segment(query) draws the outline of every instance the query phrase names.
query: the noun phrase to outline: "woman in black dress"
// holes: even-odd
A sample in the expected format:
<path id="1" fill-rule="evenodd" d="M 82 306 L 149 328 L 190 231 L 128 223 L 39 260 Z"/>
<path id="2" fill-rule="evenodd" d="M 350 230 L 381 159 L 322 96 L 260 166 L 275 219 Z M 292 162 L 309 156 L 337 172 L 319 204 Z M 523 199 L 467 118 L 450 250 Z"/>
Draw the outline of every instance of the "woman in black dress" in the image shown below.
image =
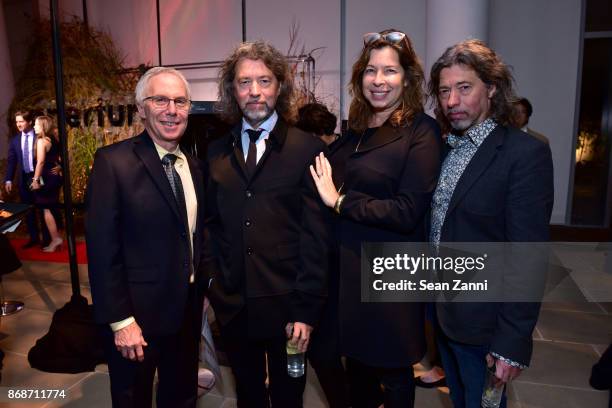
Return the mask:
<path id="1" fill-rule="evenodd" d="M 60 158 L 59 145 L 52 133 L 53 123 L 51 118 L 47 116 L 40 116 L 35 119 L 34 130 L 37 138 L 36 143 L 36 166 L 31 187 L 35 194 L 35 205 L 43 210 L 44 219 L 50 235 L 51 241 L 48 246 L 43 248 L 43 252 L 53 252 L 60 249 L 63 241 L 58 229 L 57 223 L 51 211 L 59 202 L 59 194 L 62 183 L 62 177 L 57 170 Z"/>
<path id="2" fill-rule="evenodd" d="M 420 360 L 425 352 L 423 303 L 362 303 L 360 282 L 361 242 L 426 242 L 425 219 L 436 184 L 440 165 L 440 131 L 435 121 L 423 112 L 423 70 L 410 41 L 405 34 L 396 30 L 364 35 L 364 47 L 353 67 L 350 89 L 353 97 L 349 113 L 349 133 L 346 141 L 352 149 L 346 160 L 342 187 L 334 184 L 330 162 L 322 154 L 316 158 L 311 173 L 323 202 L 335 211 L 339 218 L 340 264 L 339 314 L 341 353 L 347 357 L 347 366 L 353 407 L 377 408 L 383 397 L 385 408 L 410 407 L 414 405 L 415 388 L 412 365 Z M 382 384 L 385 394 L 380 396 Z"/>

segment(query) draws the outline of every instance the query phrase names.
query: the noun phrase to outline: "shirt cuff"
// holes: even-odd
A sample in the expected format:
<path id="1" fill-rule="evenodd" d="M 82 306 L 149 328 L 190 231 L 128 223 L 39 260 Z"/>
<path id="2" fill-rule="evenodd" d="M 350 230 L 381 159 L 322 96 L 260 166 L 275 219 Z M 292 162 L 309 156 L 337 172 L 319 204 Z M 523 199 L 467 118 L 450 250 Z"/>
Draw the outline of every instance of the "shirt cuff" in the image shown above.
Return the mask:
<path id="1" fill-rule="evenodd" d="M 132 323 L 135 322 L 135 318 L 132 316 L 120 321 L 112 323 L 110 323 L 110 326 L 113 332 L 115 332 L 126 327 Z"/>
<path id="2" fill-rule="evenodd" d="M 12 184 L 12 181 L 8 180 L 4 182 L 6 183 L 4 184 Z"/>
<path id="3" fill-rule="evenodd" d="M 516 367 L 522 370 L 526 369 L 528 367 L 527 366 L 514 361 L 506 358 L 494 352 L 490 352 L 491 355 L 496 359 L 498 359 L 509 365 L 513 367 Z"/>

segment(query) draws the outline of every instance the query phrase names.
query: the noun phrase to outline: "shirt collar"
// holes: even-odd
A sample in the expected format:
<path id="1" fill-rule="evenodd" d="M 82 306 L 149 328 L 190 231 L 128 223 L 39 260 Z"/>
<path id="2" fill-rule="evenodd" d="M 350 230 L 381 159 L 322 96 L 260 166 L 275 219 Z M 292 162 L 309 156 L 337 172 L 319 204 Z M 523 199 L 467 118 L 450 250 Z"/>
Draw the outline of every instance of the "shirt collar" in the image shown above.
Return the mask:
<path id="1" fill-rule="evenodd" d="M 447 144 L 453 148 L 456 148 L 470 141 L 475 147 L 479 147 L 490 133 L 494 130 L 497 124 L 493 118 L 488 118 L 479 124 L 475 125 L 468 129 L 464 136 L 458 136 L 450 133 L 447 139 Z"/>
<path id="2" fill-rule="evenodd" d="M 159 156 L 160 160 L 167 154 L 173 154 L 177 156 L 177 161 L 180 160 L 185 160 L 185 156 L 183 152 L 180 150 L 180 146 L 177 146 L 175 150 L 171 152 L 165 149 L 159 145 L 157 143 L 153 142 L 156 150 Z"/>
<path id="3" fill-rule="evenodd" d="M 241 134 L 243 134 L 249 129 L 259 130 L 260 129 L 264 130 L 264 134 L 270 133 L 274 128 L 278 119 L 278 115 L 275 110 L 271 116 L 262 123 L 255 129 L 246 121 L 244 116 L 242 120 L 242 125 Z"/>
<path id="4" fill-rule="evenodd" d="M 31 129 L 25 132 L 22 132 L 22 136 L 29 136 L 33 134 L 33 129 Z"/>

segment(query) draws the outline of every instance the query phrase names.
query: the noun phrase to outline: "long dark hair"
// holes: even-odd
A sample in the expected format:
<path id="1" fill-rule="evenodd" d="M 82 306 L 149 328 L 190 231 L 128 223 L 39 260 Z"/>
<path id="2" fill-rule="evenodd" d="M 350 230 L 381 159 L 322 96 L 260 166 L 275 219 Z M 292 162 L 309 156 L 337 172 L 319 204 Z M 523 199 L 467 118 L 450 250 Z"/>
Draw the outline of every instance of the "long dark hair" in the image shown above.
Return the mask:
<path id="1" fill-rule="evenodd" d="M 297 114 L 296 99 L 294 88 L 293 75 L 285 56 L 268 43 L 261 41 L 245 42 L 237 46 L 229 57 L 224 61 L 219 73 L 219 97 L 215 107 L 216 112 L 220 115 L 223 120 L 231 124 L 237 123 L 242 117 L 242 113 L 234 95 L 234 87 L 235 69 L 238 62 L 244 58 L 263 61 L 267 68 L 271 70 L 279 82 L 280 88 L 280 93 L 277 99 L 275 109 L 284 120 L 291 124 L 295 123 Z"/>
<path id="2" fill-rule="evenodd" d="M 352 69 L 352 75 L 349 87 L 352 99 L 349 111 L 349 127 L 358 132 L 364 131 L 368 126 L 369 121 L 374 114 L 372 107 L 363 94 L 362 80 L 364 72 L 369 62 L 371 50 L 389 47 L 396 51 L 401 65 L 405 72 L 405 79 L 407 86 L 403 88 L 400 106 L 390 115 L 389 122 L 392 126 L 406 126 L 416 114 L 423 111 L 424 94 L 423 90 L 424 80 L 423 68 L 407 35 L 401 41 L 393 43 L 381 38 L 366 44 Z M 400 31 L 395 29 L 388 29 L 379 33 L 384 34 Z"/>
<path id="3" fill-rule="evenodd" d="M 481 40 L 473 39 L 463 41 L 446 49 L 442 56 L 432 65 L 428 91 L 432 101 L 432 105 L 435 109 L 437 119 L 444 133 L 451 131 L 451 125 L 443 113 L 438 96 L 441 71 L 454 65 L 464 65 L 475 71 L 480 80 L 488 86 L 494 85 L 496 89 L 491 99 L 490 115 L 500 124 L 505 126 L 512 123 L 513 103 L 518 101 L 513 87 L 514 79 L 509 67 L 502 61 L 500 57 Z"/>

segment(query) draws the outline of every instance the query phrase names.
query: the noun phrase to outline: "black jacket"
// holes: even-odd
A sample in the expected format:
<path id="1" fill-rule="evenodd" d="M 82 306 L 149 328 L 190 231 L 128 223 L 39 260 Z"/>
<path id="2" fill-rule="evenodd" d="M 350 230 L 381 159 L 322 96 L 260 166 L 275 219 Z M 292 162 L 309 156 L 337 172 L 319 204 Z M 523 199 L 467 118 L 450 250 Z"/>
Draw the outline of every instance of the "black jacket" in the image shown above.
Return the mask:
<path id="1" fill-rule="evenodd" d="M 498 125 L 483 142 L 466 168 L 455 189 L 441 229 L 441 242 L 546 242 L 549 238 L 549 223 L 553 201 L 553 167 L 550 149 L 548 145 L 519 130 Z M 446 335 L 455 341 L 478 345 L 490 345 L 490 350 L 504 357 L 525 365 L 529 364 L 532 348 L 532 332 L 538 317 L 540 304 L 536 303 L 438 303 L 437 308 L 439 322 Z"/>
<path id="2" fill-rule="evenodd" d="M 315 325 L 327 293 L 328 250 L 330 237 L 327 219 L 329 212 L 321 202 L 311 177 L 309 167 L 318 153 L 325 150 L 325 145 L 310 134 L 288 126 L 280 117 L 267 142 L 265 152 L 252 176 L 247 175 L 240 137 L 240 125 L 236 126 L 229 135 L 210 144 L 207 156 L 207 187 L 206 260 L 202 267 L 212 280 L 209 297 L 221 325 L 228 325 L 246 305 L 248 336 L 256 338 L 281 336 L 287 322 L 297 321 Z"/>
<path id="3" fill-rule="evenodd" d="M 177 332 L 182 321 L 187 300 L 190 270 L 186 230 L 178 209 L 172 190 L 152 140 L 145 131 L 136 137 L 99 149 L 96 154 L 86 193 L 86 232 L 89 273 L 96 322 L 105 324 L 120 321 L 133 315 L 143 332 L 143 336 L 171 334 Z M 198 205 L 196 232 L 193 238 L 194 270 L 198 271 L 200 261 L 204 212 L 203 177 L 200 166 L 190 156 L 186 155 L 195 188 Z M 196 272 L 196 281 L 199 287 L 196 316 L 202 313 L 202 302 L 205 285 L 201 275 Z"/>
<path id="4" fill-rule="evenodd" d="M 425 220 L 437 181 L 440 165 L 440 130 L 435 121 L 422 112 L 407 127 L 393 127 L 386 123 L 369 137 L 364 137 L 359 144 L 360 135 L 352 134 L 352 143 L 358 150 L 351 153 L 345 163 L 342 193 L 346 194 L 339 217 L 340 227 L 340 343 L 343 354 L 359 360 L 368 365 L 383 367 L 406 367 L 420 360 L 425 352 L 424 329 L 424 311 L 422 303 L 361 303 L 361 242 L 425 242 Z"/>

